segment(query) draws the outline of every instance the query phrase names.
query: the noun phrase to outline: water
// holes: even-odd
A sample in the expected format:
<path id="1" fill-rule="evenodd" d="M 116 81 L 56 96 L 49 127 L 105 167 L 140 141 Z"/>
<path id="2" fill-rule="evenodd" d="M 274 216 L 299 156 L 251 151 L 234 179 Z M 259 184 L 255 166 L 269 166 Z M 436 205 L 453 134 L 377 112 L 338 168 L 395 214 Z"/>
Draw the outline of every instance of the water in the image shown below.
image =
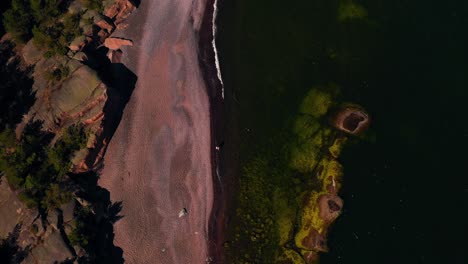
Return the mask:
<path id="1" fill-rule="evenodd" d="M 468 5 L 462 1 L 433 2 L 420 0 L 408 1 L 372 0 L 355 2 L 367 10 L 367 18 L 347 23 L 336 21 L 340 1 L 309 0 L 287 2 L 276 0 L 268 1 L 224 0 L 218 23 L 222 67 L 226 91 L 239 101 L 240 124 L 253 130 L 248 134 L 242 132 L 241 157 L 249 157 L 252 146 L 270 136 L 297 108 L 297 103 L 312 85 L 332 82 L 341 85 L 344 99 L 364 105 L 372 115 L 373 122 L 368 139 L 352 142 L 341 159 L 345 169 L 345 182 L 341 194 L 345 202 L 344 212 L 333 227 L 329 236 L 330 253 L 323 255 L 321 263 L 468 263 L 468 170 L 466 166 L 468 141 L 468 125 L 466 121 L 468 94 L 468 35 L 466 29 L 468 22 Z"/>

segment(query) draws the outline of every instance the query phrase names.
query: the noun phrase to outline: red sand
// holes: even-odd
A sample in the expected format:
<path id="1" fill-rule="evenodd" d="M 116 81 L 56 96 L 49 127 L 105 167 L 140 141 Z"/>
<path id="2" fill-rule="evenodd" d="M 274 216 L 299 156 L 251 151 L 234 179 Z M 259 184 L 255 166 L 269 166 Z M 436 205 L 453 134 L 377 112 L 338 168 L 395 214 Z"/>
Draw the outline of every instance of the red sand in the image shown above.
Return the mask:
<path id="1" fill-rule="evenodd" d="M 144 0 L 129 21 L 129 27 L 124 37 L 133 39 L 136 46 L 124 49 L 123 61 L 138 77 L 136 87 L 126 108 L 120 124 L 109 145 L 104 160 L 104 166 L 99 184 L 109 190 L 113 201 L 123 201 L 123 218 L 114 225 L 115 244 L 123 249 L 126 263 L 174 263 L 178 264 L 191 263 L 199 264 L 206 262 L 208 251 L 208 224 L 213 202 L 213 191 L 210 149 L 210 126 L 209 103 L 204 82 L 199 68 L 198 55 L 198 40 L 196 36 L 205 6 L 205 0 L 196 1 Z M 184 206 L 189 211 L 187 216 L 179 218 L 178 213 Z"/>

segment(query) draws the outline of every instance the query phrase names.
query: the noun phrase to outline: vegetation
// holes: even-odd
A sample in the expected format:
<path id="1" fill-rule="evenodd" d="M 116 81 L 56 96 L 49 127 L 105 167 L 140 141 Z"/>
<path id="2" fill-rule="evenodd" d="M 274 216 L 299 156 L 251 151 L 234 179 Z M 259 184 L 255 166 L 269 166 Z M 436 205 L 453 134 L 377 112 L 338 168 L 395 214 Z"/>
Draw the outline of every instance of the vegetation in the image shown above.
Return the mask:
<path id="1" fill-rule="evenodd" d="M 70 159 L 72 154 L 84 146 L 85 142 L 85 134 L 82 127 L 72 126 L 65 130 L 62 138 L 49 148 L 49 146 L 52 135 L 42 132 L 40 122 L 28 124 L 20 140 L 16 142 L 14 133 L 11 129 L 7 129 L 0 133 L 0 145 L 5 147 L 0 156 L 0 171 L 4 172 L 11 186 L 21 191 L 19 198 L 29 207 L 38 207 L 45 210 L 58 207 L 71 199 L 71 193 L 67 188 L 64 181 L 64 176 L 70 171 Z"/>
<path id="2" fill-rule="evenodd" d="M 339 89 L 333 85 L 325 87 L 315 87 L 308 92 L 300 106 L 292 126 L 270 141 L 270 145 L 259 152 L 244 165 L 241 178 L 237 210 L 237 223 L 234 231 L 232 243 L 228 244 L 231 259 L 231 263 L 275 263 L 286 258 L 303 264 L 303 261 L 298 252 L 283 248 L 287 245 L 297 244 L 295 240 L 296 232 L 301 226 L 301 218 L 313 222 L 313 227 L 322 232 L 324 227 L 323 222 L 318 216 L 318 209 L 315 205 L 319 195 L 326 192 L 326 187 L 331 183 L 327 176 L 333 174 L 340 175 L 341 169 L 333 159 L 328 159 L 330 149 L 337 153 L 344 141 L 335 141 L 336 132 L 327 124 L 326 115 L 337 99 Z M 310 197 L 310 203 L 303 209 L 305 196 Z M 300 239 L 304 237 L 304 232 L 298 234 Z M 270 149 L 279 149 L 274 152 Z M 319 172 L 318 167 L 323 168 Z"/>
<path id="3" fill-rule="evenodd" d="M 64 79 L 70 75 L 70 70 L 68 66 L 66 65 L 60 64 L 60 65 L 51 71 L 50 72 L 46 72 L 46 77 L 49 81 L 54 82 L 58 82 Z"/>
<path id="4" fill-rule="evenodd" d="M 55 55 L 64 55 L 68 50 L 68 44 L 82 33 L 79 24 L 81 18 L 81 14 L 65 14 L 67 1 L 53 0 L 13 0 L 11 8 L 4 13 L 3 22 L 6 30 L 11 33 L 16 41 L 23 43 L 34 37 L 34 41 L 37 46 L 46 50 L 45 56 L 49 57 Z"/>
<path id="5" fill-rule="evenodd" d="M 103 7 L 103 5 L 102 0 L 83 0 L 83 2 L 86 8 L 91 9 L 91 10 L 102 11 Z"/>
<path id="6" fill-rule="evenodd" d="M 335 1 L 297 1 L 289 3 L 287 11 L 282 1 L 274 0 L 267 5 L 260 1 L 241 0 L 239 5 L 232 4 L 231 8 L 226 8 L 219 17 L 225 29 L 219 32 L 219 48 L 223 50 L 225 64 L 230 68 L 224 77 L 229 86 L 225 94 L 229 108 L 230 101 L 234 118 L 239 117 L 234 127 L 238 126 L 241 167 L 239 175 L 239 194 L 233 206 L 237 209 L 228 238 L 230 242 L 226 244 L 230 263 L 296 263 L 298 250 L 292 233 L 297 233 L 303 218 L 316 217 L 316 209 L 307 210 L 303 217 L 301 207 L 312 189 L 319 194 L 329 182 L 325 176 L 329 156 L 337 157 L 345 140 L 334 140 L 339 133 L 329 126 L 326 113 L 338 101 L 336 87 L 322 87 L 330 83 L 337 83 L 346 88 L 341 90 L 346 100 L 360 102 L 359 93 L 367 83 L 369 76 L 366 68 L 373 64 L 368 55 L 376 43 L 372 27 L 362 28 L 369 23 L 347 23 L 350 17 L 366 19 L 369 14 L 361 12 L 371 4 L 361 5 L 362 1 L 339 0 Z M 251 233 L 267 234 L 262 240 L 250 241 Z M 264 231 L 250 223 L 249 217 L 264 224 Z M 320 164 L 324 166 L 323 172 L 319 173 Z M 227 152 L 228 157 L 237 158 Z M 271 227 L 265 224 L 271 220 Z"/>
<path id="7" fill-rule="evenodd" d="M 73 223 L 73 227 L 72 231 L 68 236 L 70 243 L 75 246 L 75 245 L 79 246 L 86 249 L 89 245 L 89 241 L 93 238 L 89 236 L 98 232 L 95 229 L 95 225 L 91 224 L 87 224 L 92 218 L 93 220 L 93 215 L 89 207 L 78 206 L 75 211 L 75 219 Z"/>
<path id="8" fill-rule="evenodd" d="M 34 18 L 31 11 L 30 5 L 28 0 L 12 0 L 12 7 L 3 14 L 3 23 L 6 31 L 11 33 L 15 40 L 19 42 L 25 42 L 29 40 L 32 36 L 31 26 L 34 22 Z"/>
<path id="9" fill-rule="evenodd" d="M 82 247 L 87 253 L 78 259 L 78 263 L 123 263 L 122 255 L 122 251 L 113 245 L 113 224 L 121 218 L 120 213 L 122 206 L 122 202 L 111 203 L 108 191 L 98 186 L 97 181 L 98 175 L 92 172 L 80 176 L 77 180 L 84 191 L 81 195 L 85 196 L 90 205 L 86 205 L 76 204 L 74 212 L 74 219 L 71 225 L 73 229 L 67 235 L 69 240 L 72 245 Z"/>

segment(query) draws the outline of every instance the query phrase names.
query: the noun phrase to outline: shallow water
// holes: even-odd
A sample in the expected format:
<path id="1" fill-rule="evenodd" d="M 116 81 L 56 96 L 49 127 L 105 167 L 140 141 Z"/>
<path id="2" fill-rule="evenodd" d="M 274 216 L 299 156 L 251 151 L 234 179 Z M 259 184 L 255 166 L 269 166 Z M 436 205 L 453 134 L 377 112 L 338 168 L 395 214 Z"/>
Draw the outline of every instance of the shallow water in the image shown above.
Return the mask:
<path id="1" fill-rule="evenodd" d="M 252 146 L 260 145 L 288 121 L 306 91 L 313 85 L 335 83 L 340 86 L 345 100 L 359 103 L 369 110 L 373 121 L 367 139 L 357 140 L 348 146 L 342 158 L 345 171 L 345 182 L 341 194 L 345 202 L 344 212 L 331 230 L 329 237 L 330 252 L 322 256 L 321 263 L 468 263 L 468 211 L 468 185 L 465 150 L 468 145 L 468 124 L 464 122 L 468 95 L 467 35 L 468 5 L 459 0 L 434 3 L 420 0 L 414 1 L 354 1 L 366 11 L 364 15 L 354 12 L 354 18 L 345 22 L 339 12 L 347 1 L 292 1 L 286 5 L 280 0 L 261 1 L 224 0 L 218 24 L 221 62 L 226 90 L 238 104 L 241 139 L 240 154 L 246 160 L 256 151 Z"/>

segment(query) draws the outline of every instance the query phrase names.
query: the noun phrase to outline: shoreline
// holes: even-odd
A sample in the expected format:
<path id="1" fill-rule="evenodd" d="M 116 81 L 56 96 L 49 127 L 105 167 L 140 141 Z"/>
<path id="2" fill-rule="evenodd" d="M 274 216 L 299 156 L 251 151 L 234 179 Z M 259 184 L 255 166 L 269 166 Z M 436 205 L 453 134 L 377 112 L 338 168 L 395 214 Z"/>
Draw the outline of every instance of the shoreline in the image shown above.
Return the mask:
<path id="1" fill-rule="evenodd" d="M 210 118 L 211 148 L 212 173 L 213 189 L 213 205 L 209 222 L 209 243 L 208 248 L 212 263 L 224 263 L 223 252 L 223 243 L 225 240 L 225 211 L 227 199 L 227 194 L 225 191 L 224 181 L 220 174 L 220 151 L 216 151 L 216 146 L 223 143 L 225 110 L 224 99 L 223 85 L 221 77 L 215 42 L 215 34 L 216 26 L 212 24 L 217 22 L 215 20 L 215 8 L 219 8 L 220 1 L 216 0 L 207 0 L 204 15 L 199 34 L 199 62 L 202 73 L 204 79 L 209 100 Z"/>

